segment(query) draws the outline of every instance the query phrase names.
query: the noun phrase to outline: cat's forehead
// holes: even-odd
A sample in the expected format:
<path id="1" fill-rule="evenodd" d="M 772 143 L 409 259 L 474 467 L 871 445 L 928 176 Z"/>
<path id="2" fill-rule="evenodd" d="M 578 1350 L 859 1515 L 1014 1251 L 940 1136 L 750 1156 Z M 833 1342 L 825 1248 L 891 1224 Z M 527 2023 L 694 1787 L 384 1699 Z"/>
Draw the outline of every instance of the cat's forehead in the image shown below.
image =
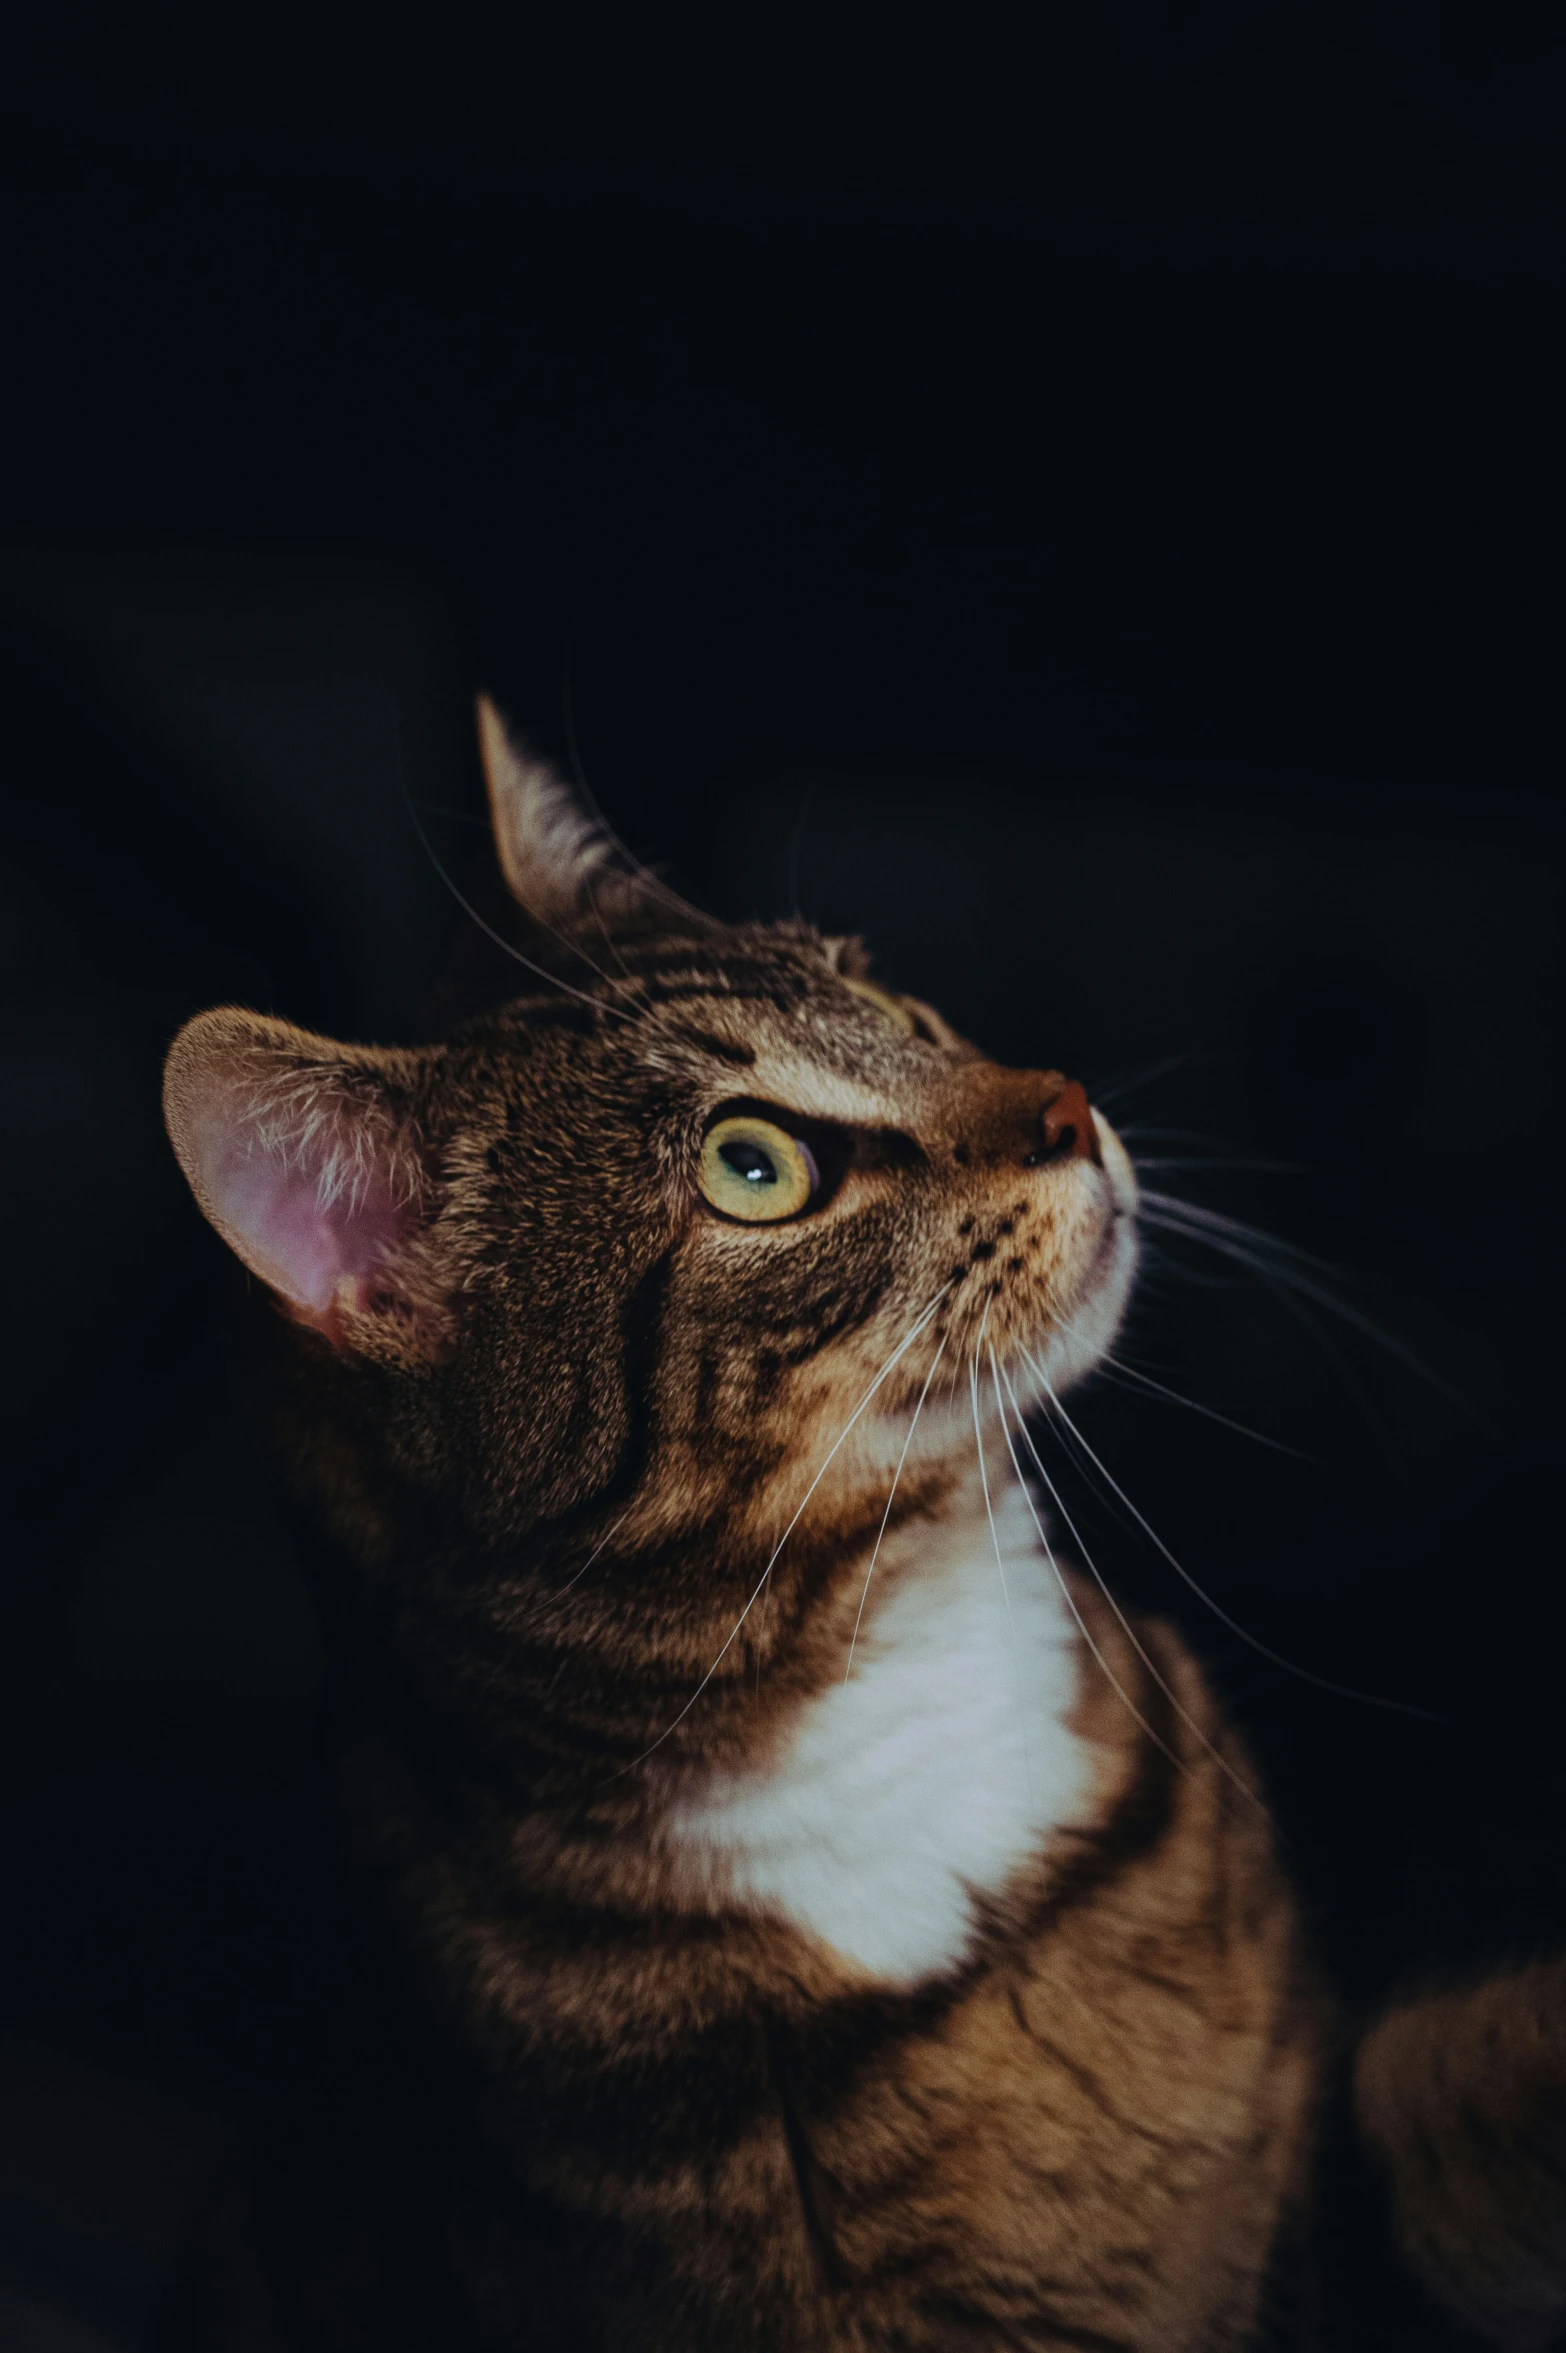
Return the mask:
<path id="1" fill-rule="evenodd" d="M 498 1017 L 501 1031 L 545 1030 L 574 1033 L 584 1079 L 591 1070 L 595 1087 L 619 1070 L 629 1082 L 647 1077 L 682 1082 L 698 1095 L 738 1094 L 778 1102 L 810 1116 L 851 1122 L 884 1120 L 897 1112 L 913 1075 L 909 1062 L 930 1053 L 863 993 L 866 958 L 857 941 L 822 937 L 800 924 L 713 929 L 711 935 L 628 946 L 593 991 L 597 1014 L 577 995 L 519 1001 Z"/>
<path id="2" fill-rule="evenodd" d="M 855 943 L 823 939 L 792 926 L 780 933 L 753 930 L 701 945 L 680 965 L 664 960 L 626 976 L 635 993 L 633 1015 L 621 1048 L 642 1062 L 666 1068 L 672 1054 L 693 1071 L 707 1063 L 743 1082 L 744 1091 L 791 1104 L 803 1113 L 851 1120 L 882 1117 L 908 1071 L 909 1035 L 862 994 L 863 957 Z"/>
<path id="3" fill-rule="evenodd" d="M 839 984 L 828 996 L 809 995 L 791 1003 L 714 992 L 649 1014 L 638 1044 L 642 1064 L 662 1071 L 677 1066 L 697 1084 L 764 1099 L 812 1117 L 850 1122 L 881 1121 L 895 1112 L 907 1085 L 908 1042 Z"/>

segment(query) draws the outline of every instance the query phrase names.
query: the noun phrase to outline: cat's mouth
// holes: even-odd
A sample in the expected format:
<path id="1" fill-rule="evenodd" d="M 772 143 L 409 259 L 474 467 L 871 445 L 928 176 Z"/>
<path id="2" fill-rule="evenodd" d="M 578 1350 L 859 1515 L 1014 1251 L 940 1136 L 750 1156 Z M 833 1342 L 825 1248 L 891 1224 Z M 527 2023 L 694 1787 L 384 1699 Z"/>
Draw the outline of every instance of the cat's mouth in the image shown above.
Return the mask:
<path id="1" fill-rule="evenodd" d="M 1071 1385 L 1096 1368 L 1112 1346 L 1133 1285 L 1137 1256 L 1137 1183 L 1128 1153 L 1108 1121 L 1088 1110 L 1084 1096 L 1081 1110 L 1091 1122 L 1091 1150 L 1079 1144 L 1068 1165 L 1042 1164 L 1025 1192 L 1021 1184 L 1003 1207 L 968 1214 L 958 1223 L 966 1254 L 953 1266 L 948 1325 L 951 1345 L 964 1354 L 994 1355 L 1032 1388 Z"/>

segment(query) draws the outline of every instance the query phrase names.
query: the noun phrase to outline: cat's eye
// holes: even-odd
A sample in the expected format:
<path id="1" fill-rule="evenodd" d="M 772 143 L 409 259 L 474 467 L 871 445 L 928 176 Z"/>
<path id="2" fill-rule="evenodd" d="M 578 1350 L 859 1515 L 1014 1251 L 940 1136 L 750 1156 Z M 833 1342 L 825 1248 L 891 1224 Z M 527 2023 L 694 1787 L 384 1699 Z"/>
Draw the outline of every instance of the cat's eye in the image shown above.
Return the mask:
<path id="1" fill-rule="evenodd" d="M 918 1024 L 908 1007 L 899 999 L 870 981 L 855 977 L 844 977 L 843 986 L 873 1007 L 894 1027 L 906 1035 L 918 1035 Z"/>
<path id="2" fill-rule="evenodd" d="M 698 1186 L 707 1202 L 725 1216 L 745 1222 L 774 1222 L 794 1216 L 807 1205 L 821 1184 L 817 1164 L 807 1144 L 770 1121 L 755 1115 L 736 1115 L 719 1120 L 705 1137 L 698 1172 Z"/>

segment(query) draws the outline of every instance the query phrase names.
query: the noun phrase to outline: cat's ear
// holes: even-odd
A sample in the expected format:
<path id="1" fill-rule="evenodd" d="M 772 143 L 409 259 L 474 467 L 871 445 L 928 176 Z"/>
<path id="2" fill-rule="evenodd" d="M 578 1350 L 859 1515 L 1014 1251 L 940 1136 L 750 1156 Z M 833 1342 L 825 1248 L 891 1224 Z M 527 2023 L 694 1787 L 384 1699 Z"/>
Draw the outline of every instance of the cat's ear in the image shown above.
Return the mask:
<path id="1" fill-rule="evenodd" d="M 529 916 L 545 928 L 564 931 L 591 920 L 612 930 L 645 929 L 670 921 L 672 912 L 690 913 L 656 877 L 636 867 L 610 833 L 553 771 L 520 748 L 487 695 L 477 699 L 477 727 L 497 854 L 509 891 Z"/>
<path id="2" fill-rule="evenodd" d="M 407 1246 L 419 1227 L 425 1181 L 411 1112 L 420 1056 L 351 1048 L 250 1012 L 223 1008 L 195 1018 L 177 1036 L 165 1065 L 164 1108 L 168 1134 L 199 1207 L 245 1265 L 278 1295 L 295 1317 L 340 1340 L 349 1319 L 393 1311 L 409 1324 L 417 1311 L 407 1276 Z"/>

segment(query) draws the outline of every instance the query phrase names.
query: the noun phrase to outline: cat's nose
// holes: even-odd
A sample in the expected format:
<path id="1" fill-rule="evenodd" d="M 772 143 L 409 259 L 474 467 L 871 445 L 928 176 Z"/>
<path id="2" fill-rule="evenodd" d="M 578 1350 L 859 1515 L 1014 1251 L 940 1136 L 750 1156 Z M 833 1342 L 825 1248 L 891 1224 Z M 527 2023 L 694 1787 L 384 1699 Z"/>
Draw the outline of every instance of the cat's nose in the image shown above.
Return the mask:
<path id="1" fill-rule="evenodd" d="M 1039 1113 L 1039 1146 L 1026 1157 L 1029 1166 L 1083 1159 L 1102 1165 L 1096 1129 L 1086 1091 L 1079 1081 L 1065 1080 Z"/>

